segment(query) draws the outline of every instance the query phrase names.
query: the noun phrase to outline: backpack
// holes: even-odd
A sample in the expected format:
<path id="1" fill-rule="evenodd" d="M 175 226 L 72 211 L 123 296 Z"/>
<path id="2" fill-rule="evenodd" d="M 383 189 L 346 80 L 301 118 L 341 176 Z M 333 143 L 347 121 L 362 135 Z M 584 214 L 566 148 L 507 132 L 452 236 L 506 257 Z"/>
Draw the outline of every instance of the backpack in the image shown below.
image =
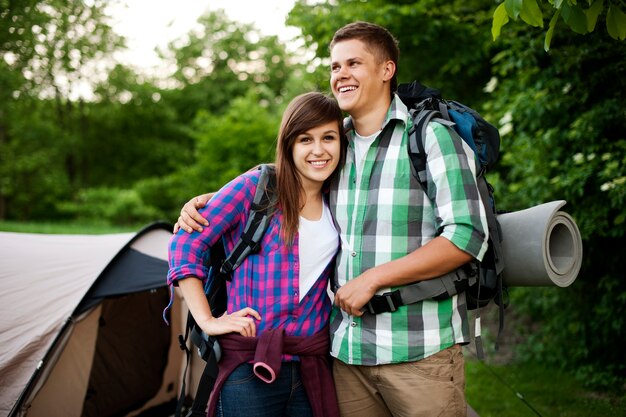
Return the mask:
<path id="1" fill-rule="evenodd" d="M 426 169 L 426 154 L 424 148 L 424 140 L 428 123 L 434 121 L 448 127 L 453 137 L 458 136 L 468 144 L 476 155 L 476 179 L 480 196 L 486 211 L 489 235 L 488 249 L 482 261 L 470 263 L 441 277 L 407 285 L 397 290 L 381 295 L 377 295 L 366 305 L 366 309 L 374 315 L 384 311 L 395 311 L 398 306 L 410 304 L 427 299 L 445 299 L 462 292 L 466 294 L 467 309 L 478 310 L 476 318 L 475 335 L 477 354 L 480 359 L 484 357 L 480 332 L 480 309 L 493 300 L 500 308 L 500 335 L 504 325 L 504 310 L 506 306 L 501 272 L 504 268 L 504 261 L 502 255 L 502 233 L 498 223 L 493 188 L 487 181 L 485 177 L 486 172 L 498 161 L 500 138 L 497 128 L 485 121 L 478 112 L 459 102 L 444 100 L 438 90 L 424 86 L 415 80 L 409 84 L 400 84 L 396 93 L 408 108 L 413 125 L 408 133 L 408 151 L 411 162 L 411 168 L 421 187 L 427 192 Z"/>
<path id="2" fill-rule="evenodd" d="M 274 165 L 263 164 L 256 168 L 261 171 L 259 180 L 250 210 L 248 219 L 241 237 L 227 257 L 222 239 L 210 248 L 205 263 L 209 270 L 205 285 L 205 293 L 214 317 L 218 317 L 226 311 L 227 305 L 226 281 L 231 281 L 233 272 L 243 261 L 247 256 L 260 250 L 260 243 L 272 217 L 275 204 L 275 189 L 276 179 Z M 217 365 L 221 356 L 219 344 L 216 337 L 206 335 L 197 324 L 189 311 L 185 328 L 185 335 L 179 335 L 180 348 L 185 351 L 187 360 L 183 378 L 181 392 L 176 409 L 175 416 L 180 417 L 185 403 L 186 380 L 185 376 L 190 362 L 191 352 L 187 345 L 188 338 L 197 347 L 199 356 L 206 362 L 204 370 L 199 382 L 193 402 L 186 416 L 206 416 L 206 409 L 210 394 L 217 378 L 218 369 Z"/>

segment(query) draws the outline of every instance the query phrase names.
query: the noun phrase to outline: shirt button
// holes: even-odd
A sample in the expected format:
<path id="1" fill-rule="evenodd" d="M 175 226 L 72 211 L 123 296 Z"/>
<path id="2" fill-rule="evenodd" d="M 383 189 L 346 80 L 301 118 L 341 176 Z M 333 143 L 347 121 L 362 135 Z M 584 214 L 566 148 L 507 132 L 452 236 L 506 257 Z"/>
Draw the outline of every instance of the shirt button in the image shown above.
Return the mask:
<path id="1" fill-rule="evenodd" d="M 357 325 L 357 323 L 353 321 L 352 323 L 351 321 L 351 327 L 356 327 Z"/>
<path id="2" fill-rule="evenodd" d="M 354 250 L 352 253 L 351 251 L 351 256 L 354 257 L 358 256 L 357 255 L 357 254 Z"/>

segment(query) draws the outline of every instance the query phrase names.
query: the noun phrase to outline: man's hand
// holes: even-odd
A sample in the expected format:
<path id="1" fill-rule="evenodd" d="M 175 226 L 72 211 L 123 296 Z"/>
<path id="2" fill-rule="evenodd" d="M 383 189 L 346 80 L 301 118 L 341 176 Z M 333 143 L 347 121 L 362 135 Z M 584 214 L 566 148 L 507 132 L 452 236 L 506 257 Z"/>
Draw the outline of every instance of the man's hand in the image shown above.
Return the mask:
<path id="1" fill-rule="evenodd" d="M 180 215 L 174 227 L 173 232 L 176 233 L 181 229 L 185 230 L 188 233 L 192 233 L 194 230 L 200 232 L 203 230 L 202 226 L 208 227 L 209 223 L 197 210 L 205 206 L 208 201 L 212 198 L 215 193 L 210 193 L 202 195 L 193 198 L 186 203 L 181 210 Z"/>
<path id="2" fill-rule="evenodd" d="M 427 279 L 431 279 L 445 274 L 472 260 L 472 256 L 458 248 L 446 238 L 439 236 L 407 255 L 392 261 L 381 264 L 366 271 L 354 279 L 349 281 L 340 288 L 335 295 L 334 304 L 349 314 L 359 316 L 363 314 L 361 310 L 379 289 L 395 287 Z"/>
<path id="3" fill-rule="evenodd" d="M 362 316 L 364 311 L 360 311 L 370 300 L 375 294 L 377 290 L 376 286 L 372 284 L 374 271 L 370 269 L 356 278 L 347 282 L 346 284 L 339 288 L 335 295 L 334 304 L 336 305 L 350 315 L 358 316 Z"/>

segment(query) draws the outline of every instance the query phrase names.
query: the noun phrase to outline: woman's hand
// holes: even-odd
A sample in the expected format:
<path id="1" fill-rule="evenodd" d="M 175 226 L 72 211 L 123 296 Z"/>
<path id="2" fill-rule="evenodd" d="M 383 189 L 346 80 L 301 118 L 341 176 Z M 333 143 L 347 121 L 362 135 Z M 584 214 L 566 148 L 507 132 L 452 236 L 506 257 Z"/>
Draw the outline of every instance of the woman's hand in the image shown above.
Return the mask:
<path id="1" fill-rule="evenodd" d="M 231 314 L 225 313 L 219 317 L 212 317 L 197 323 L 205 333 L 212 336 L 230 333 L 238 333 L 246 337 L 256 337 L 256 320 L 261 321 L 261 316 L 257 311 L 249 307 L 247 307 Z"/>

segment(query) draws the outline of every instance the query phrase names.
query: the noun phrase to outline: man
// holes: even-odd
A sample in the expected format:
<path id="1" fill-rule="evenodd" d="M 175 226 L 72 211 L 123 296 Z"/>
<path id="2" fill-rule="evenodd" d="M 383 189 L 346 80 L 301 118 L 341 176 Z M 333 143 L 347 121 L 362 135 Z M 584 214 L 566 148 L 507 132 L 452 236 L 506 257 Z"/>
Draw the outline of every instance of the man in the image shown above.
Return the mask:
<path id="1" fill-rule="evenodd" d="M 447 128 L 437 123 L 430 123 L 424 143 L 427 155 L 428 196 L 411 173 L 407 146 L 410 118 L 406 107 L 394 93 L 397 85 L 396 74 L 399 52 L 395 38 L 385 28 L 365 22 L 356 22 L 339 29 L 330 44 L 331 66 L 330 86 L 341 108 L 349 114 L 344 124 L 350 143 L 345 165 L 331 189 L 331 208 L 341 237 L 342 247 L 337 261 L 335 305 L 331 319 L 331 353 L 336 359 L 333 370 L 341 413 L 345 416 L 465 416 L 467 408 L 464 396 L 464 363 L 460 345 L 469 342 L 469 328 L 464 293 L 442 301 L 428 300 L 398 307 L 396 311 L 371 314 L 365 307 L 373 295 L 386 293 L 407 284 L 444 275 L 475 259 L 482 259 L 487 247 L 487 221 L 475 180 L 474 155 L 461 140 L 454 140 Z M 194 213 L 193 202 L 188 202 L 178 222 L 188 230 L 193 223 L 189 216 Z"/>

